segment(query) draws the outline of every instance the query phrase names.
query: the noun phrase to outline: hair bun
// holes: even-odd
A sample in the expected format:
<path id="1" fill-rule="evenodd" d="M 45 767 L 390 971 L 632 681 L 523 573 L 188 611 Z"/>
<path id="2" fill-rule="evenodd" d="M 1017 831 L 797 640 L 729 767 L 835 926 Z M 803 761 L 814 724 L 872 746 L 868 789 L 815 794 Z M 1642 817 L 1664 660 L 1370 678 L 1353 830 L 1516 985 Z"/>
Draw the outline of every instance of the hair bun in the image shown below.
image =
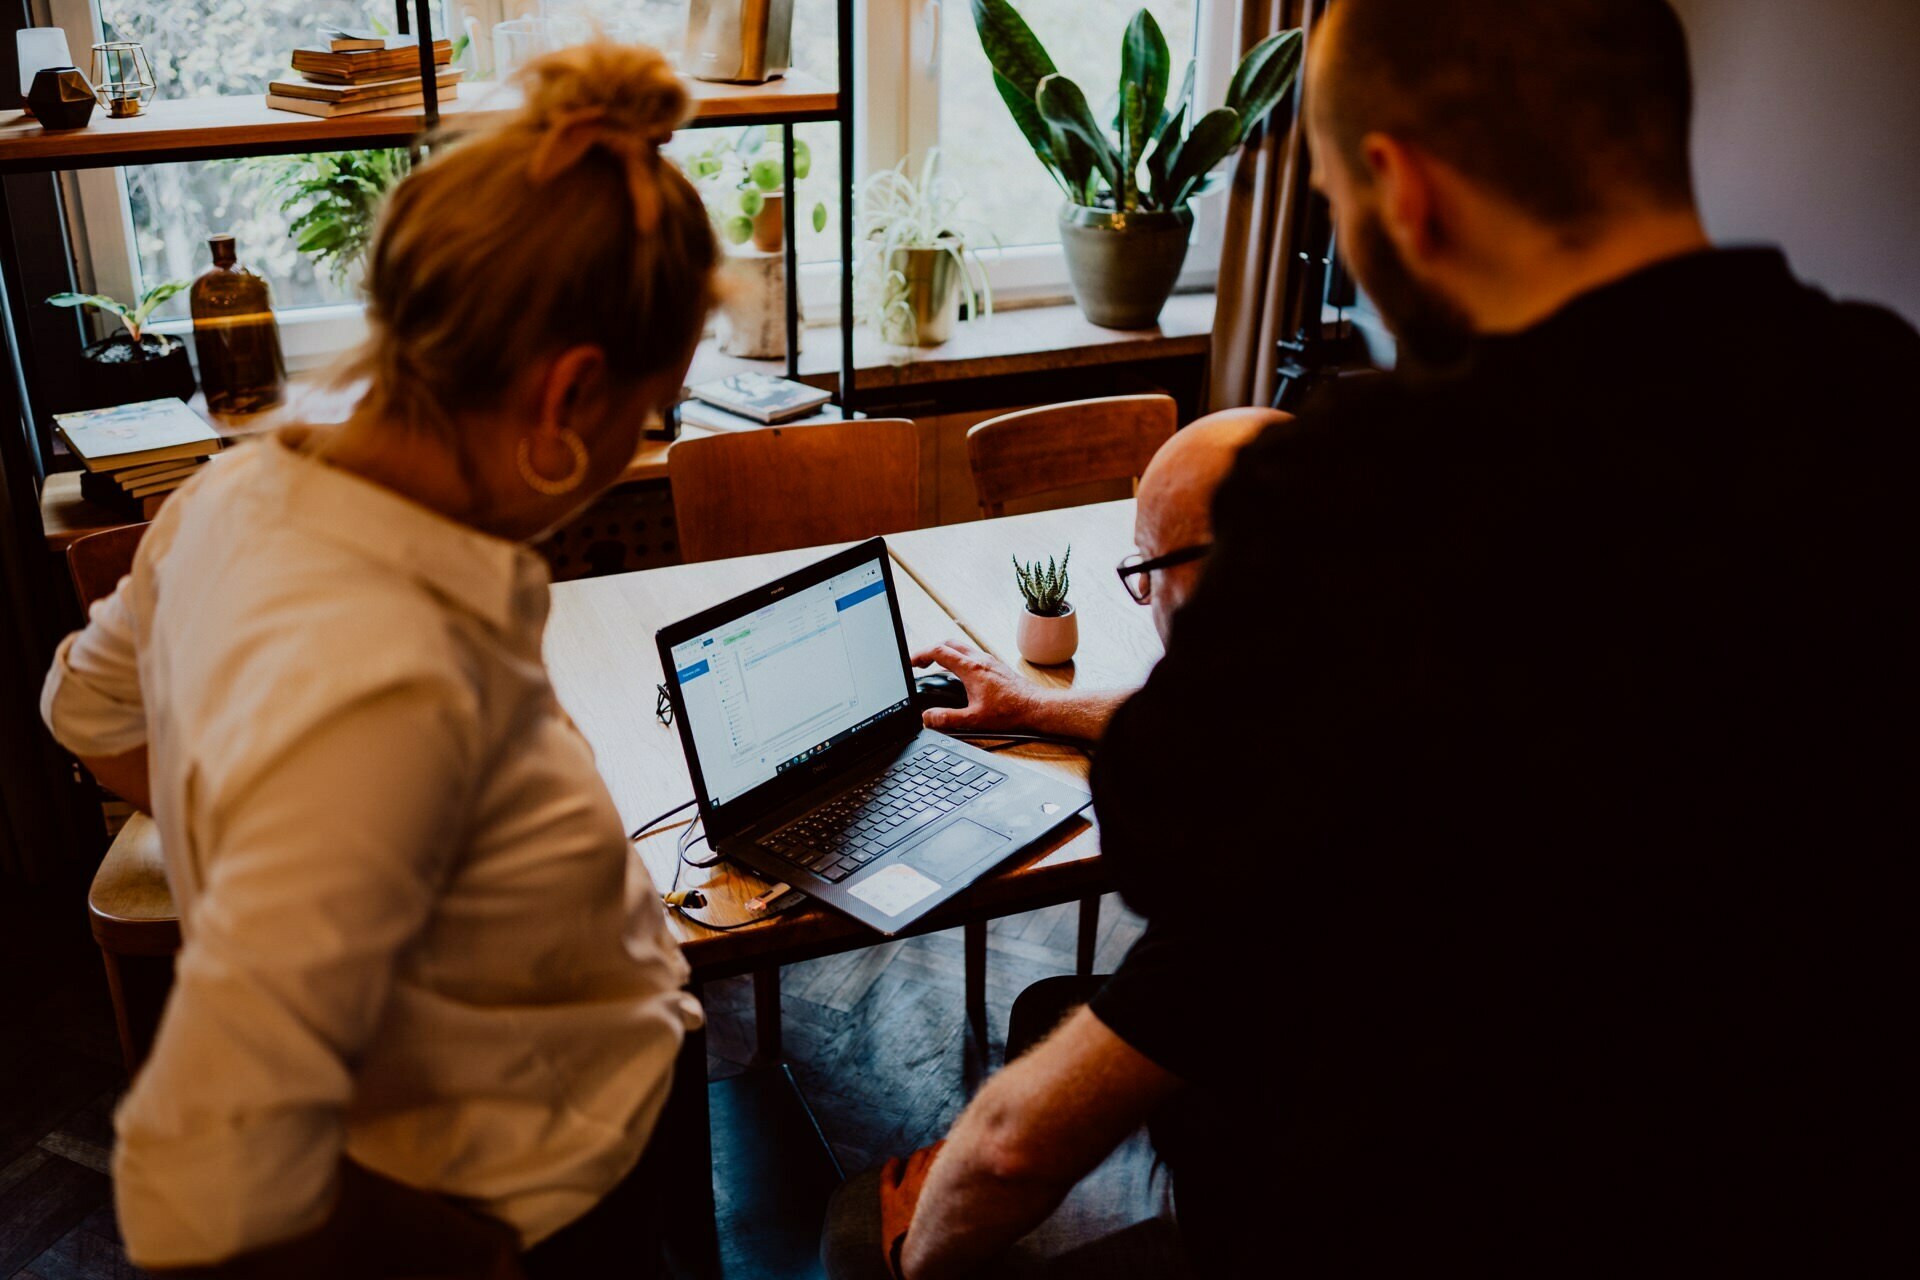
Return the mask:
<path id="1" fill-rule="evenodd" d="M 599 114 L 610 129 L 629 131 L 659 144 L 665 142 L 688 117 L 691 101 L 680 78 L 664 55 L 652 47 L 598 39 L 543 54 L 523 67 L 515 77 L 524 92 L 522 116 L 526 125 L 540 131 L 587 113 Z"/>

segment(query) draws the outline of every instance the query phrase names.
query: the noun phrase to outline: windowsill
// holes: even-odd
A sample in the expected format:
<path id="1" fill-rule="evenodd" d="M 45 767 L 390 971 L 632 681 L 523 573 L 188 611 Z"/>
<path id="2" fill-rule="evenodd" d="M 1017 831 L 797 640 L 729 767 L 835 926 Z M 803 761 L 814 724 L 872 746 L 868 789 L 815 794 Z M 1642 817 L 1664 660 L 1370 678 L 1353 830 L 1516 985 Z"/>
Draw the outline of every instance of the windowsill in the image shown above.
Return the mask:
<path id="1" fill-rule="evenodd" d="M 878 342 L 864 327 L 855 331 L 856 386 L 859 392 L 932 385 L 951 381 L 1084 368 L 1170 357 L 1205 355 L 1210 345 L 1216 296 L 1211 291 L 1176 295 L 1168 300 L 1158 327 L 1149 330 L 1115 331 L 1090 324 L 1073 303 L 1000 310 L 985 320 L 956 325 L 954 338 L 938 346 L 903 351 Z M 80 498 L 78 471 L 47 476 L 41 497 L 41 515 L 49 549 L 60 550 L 85 534 L 129 523 L 126 517 Z M 296 374 L 291 385 L 287 410 L 238 418 L 207 415 L 223 435 L 236 439 L 273 427 L 291 411 L 315 421 L 338 421 L 352 406 L 353 394 L 321 391 L 314 377 Z M 802 330 L 801 380 L 829 388 L 837 384 L 839 351 L 835 329 Z M 724 355 L 710 338 L 699 347 L 687 379 L 692 384 L 745 371 L 784 374 L 783 360 L 752 360 Z M 670 442 L 646 440 L 621 482 L 664 479 Z M 203 397 L 196 395 L 192 407 L 205 414 Z"/>
<path id="2" fill-rule="evenodd" d="M 1211 290 L 1170 297 L 1156 329 L 1125 331 L 1102 328 L 1086 320 L 1074 303 L 1000 309 L 982 320 L 956 324 L 952 339 L 938 346 L 904 349 L 883 344 L 864 326 L 855 330 L 854 358 L 856 391 L 864 392 L 970 379 L 1088 367 L 1163 357 L 1205 354 L 1210 345 L 1215 299 Z M 837 329 L 814 329 L 801 331 L 800 380 L 831 390 L 838 383 L 840 353 Z M 701 344 L 687 378 L 690 385 L 747 371 L 784 375 L 784 359 L 759 360 L 723 355 L 712 339 Z"/>

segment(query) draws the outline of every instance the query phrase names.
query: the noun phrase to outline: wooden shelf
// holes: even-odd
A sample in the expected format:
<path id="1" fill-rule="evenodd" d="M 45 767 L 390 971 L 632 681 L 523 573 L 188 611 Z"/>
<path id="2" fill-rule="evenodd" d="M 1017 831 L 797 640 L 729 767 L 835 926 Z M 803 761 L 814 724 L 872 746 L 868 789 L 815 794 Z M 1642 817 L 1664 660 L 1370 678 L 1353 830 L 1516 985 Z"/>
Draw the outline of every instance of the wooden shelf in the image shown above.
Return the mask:
<path id="1" fill-rule="evenodd" d="M 88 128 L 49 132 L 21 112 L 0 113 L 0 173 L 86 168 L 237 154 L 339 149 L 344 144 L 403 145 L 420 131 L 423 113 L 417 108 L 322 119 L 267 108 L 264 94 L 155 101 L 142 116 L 116 121 L 97 112 Z M 838 109 L 838 93 L 818 80 L 799 72 L 763 85 L 732 85 L 686 80 L 695 105 L 693 125 L 829 117 Z M 462 84 L 459 97 L 443 105 L 442 127 L 453 131 L 515 107 L 519 97 L 513 88 L 489 83 Z"/>

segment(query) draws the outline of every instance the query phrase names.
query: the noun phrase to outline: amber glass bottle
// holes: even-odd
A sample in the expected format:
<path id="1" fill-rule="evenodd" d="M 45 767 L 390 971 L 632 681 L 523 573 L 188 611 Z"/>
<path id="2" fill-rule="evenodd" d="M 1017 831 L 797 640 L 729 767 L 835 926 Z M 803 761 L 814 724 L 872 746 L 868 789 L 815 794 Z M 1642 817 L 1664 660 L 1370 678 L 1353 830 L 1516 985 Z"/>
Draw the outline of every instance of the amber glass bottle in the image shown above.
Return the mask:
<path id="1" fill-rule="evenodd" d="M 253 413 L 279 404 L 284 395 L 285 375 L 279 335 L 266 280 L 237 263 L 234 236 L 225 234 L 210 237 L 214 266 L 194 283 L 191 293 L 191 309 L 202 384 L 210 411 L 221 413 Z"/>

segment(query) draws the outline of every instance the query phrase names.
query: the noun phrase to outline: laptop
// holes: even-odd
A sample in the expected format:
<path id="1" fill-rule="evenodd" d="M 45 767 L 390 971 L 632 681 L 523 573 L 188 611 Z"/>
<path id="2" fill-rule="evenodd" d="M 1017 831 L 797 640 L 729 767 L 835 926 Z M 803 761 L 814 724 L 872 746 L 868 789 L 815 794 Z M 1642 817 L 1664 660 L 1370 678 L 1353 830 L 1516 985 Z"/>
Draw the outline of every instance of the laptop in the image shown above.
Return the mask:
<path id="1" fill-rule="evenodd" d="M 922 726 L 887 547 L 878 537 L 658 631 L 656 639 L 708 842 L 715 852 L 773 881 L 782 881 L 890 936 L 904 930 L 991 870 L 1059 830 L 1090 802 L 1085 791 Z"/>

